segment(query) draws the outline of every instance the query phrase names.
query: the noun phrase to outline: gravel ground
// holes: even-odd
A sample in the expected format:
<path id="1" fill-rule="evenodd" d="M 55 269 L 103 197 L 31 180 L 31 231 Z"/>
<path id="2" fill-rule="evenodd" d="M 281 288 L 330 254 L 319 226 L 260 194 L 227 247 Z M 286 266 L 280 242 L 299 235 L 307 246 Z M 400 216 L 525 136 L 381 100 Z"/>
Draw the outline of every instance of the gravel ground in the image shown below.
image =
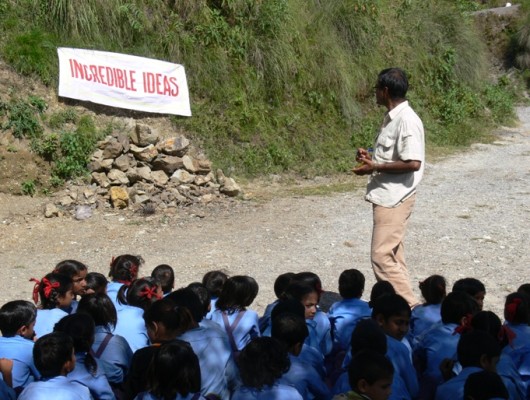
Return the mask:
<path id="1" fill-rule="evenodd" d="M 30 299 L 32 285 L 27 279 L 44 276 L 61 259 L 72 258 L 85 262 L 91 270 L 107 273 L 111 257 L 124 253 L 141 254 L 147 262 L 142 273 L 147 274 L 159 263 L 171 264 L 177 272 L 177 287 L 199 280 L 206 271 L 223 268 L 228 274 L 249 274 L 259 282 L 260 292 L 252 307 L 260 312 L 274 297 L 272 286 L 277 275 L 287 271 L 313 271 L 319 274 L 326 290 L 336 291 L 338 276 L 342 270 L 353 267 L 362 270 L 367 279 L 367 294 L 374 281 L 369 262 L 369 246 L 371 227 L 371 206 L 363 200 L 363 190 L 327 196 L 299 196 L 279 197 L 266 201 L 234 201 L 193 214 L 189 211 L 176 214 L 145 217 L 121 212 L 97 212 L 89 220 L 77 221 L 68 217 L 45 219 L 40 211 L 46 199 L 0 195 L 0 265 L 3 289 L 0 294 L 0 303 L 17 298 Z M 418 281 L 434 273 L 445 275 L 449 286 L 460 277 L 476 277 L 486 284 L 485 308 L 502 314 L 504 297 L 524 282 L 529 282 L 530 182 L 530 108 L 520 108 L 518 112 L 521 122 L 518 127 L 502 129 L 493 144 L 476 144 L 468 151 L 426 166 L 425 177 L 419 188 L 417 201 L 406 239 L 406 252 L 414 288 Z"/>

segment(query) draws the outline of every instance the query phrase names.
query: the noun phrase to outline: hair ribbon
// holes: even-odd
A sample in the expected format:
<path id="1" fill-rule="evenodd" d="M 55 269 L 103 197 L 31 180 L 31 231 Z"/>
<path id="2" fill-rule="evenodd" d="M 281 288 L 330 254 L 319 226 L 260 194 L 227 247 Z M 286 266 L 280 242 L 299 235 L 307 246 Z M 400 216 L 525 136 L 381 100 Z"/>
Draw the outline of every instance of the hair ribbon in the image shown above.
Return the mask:
<path id="1" fill-rule="evenodd" d="M 154 298 L 159 299 L 162 297 L 157 293 L 158 287 L 156 286 L 151 287 L 145 286 L 140 292 L 140 296 L 148 298 L 150 301 L 154 296 Z"/>
<path id="2" fill-rule="evenodd" d="M 454 329 L 453 335 L 466 333 L 472 330 L 472 326 L 471 323 L 473 315 L 471 314 L 466 314 L 464 323 L 458 326 Z"/>
<path id="3" fill-rule="evenodd" d="M 35 283 L 32 293 L 32 298 L 35 304 L 37 304 L 39 299 L 39 288 L 40 282 L 39 280 L 35 278 L 32 278 L 28 281 L 32 282 L 36 282 Z"/>
<path id="4" fill-rule="evenodd" d="M 522 299 L 520 298 L 513 298 L 510 303 L 506 305 L 506 319 L 511 322 L 514 320 L 516 315 L 518 306 L 522 303 Z"/>

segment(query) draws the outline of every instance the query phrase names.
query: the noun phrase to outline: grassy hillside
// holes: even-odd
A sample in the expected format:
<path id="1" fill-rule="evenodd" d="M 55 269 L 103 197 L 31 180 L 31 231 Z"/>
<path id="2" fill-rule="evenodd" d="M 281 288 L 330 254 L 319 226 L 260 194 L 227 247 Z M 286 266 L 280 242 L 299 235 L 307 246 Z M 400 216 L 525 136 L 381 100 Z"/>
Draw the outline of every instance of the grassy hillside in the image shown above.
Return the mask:
<path id="1" fill-rule="evenodd" d="M 429 148 L 464 146 L 486 135 L 492 126 L 509 121 L 513 116 L 513 103 L 517 90 L 507 77 L 492 79 L 486 47 L 468 11 L 479 8 L 478 2 L 466 0 L 84 0 L 0 0 L 0 56 L 22 73 L 37 76 L 50 87 L 56 87 L 58 74 L 55 47 L 64 46 L 113 51 L 167 60 L 185 65 L 190 89 L 193 118 L 173 117 L 175 123 L 204 148 L 209 158 L 230 174 L 248 176 L 289 171 L 310 175 L 350 170 L 355 147 L 370 144 L 384 111 L 375 107 L 373 88 L 377 71 L 390 66 L 400 66 L 409 72 L 411 85 L 409 97 L 414 107 L 424 120 Z"/>

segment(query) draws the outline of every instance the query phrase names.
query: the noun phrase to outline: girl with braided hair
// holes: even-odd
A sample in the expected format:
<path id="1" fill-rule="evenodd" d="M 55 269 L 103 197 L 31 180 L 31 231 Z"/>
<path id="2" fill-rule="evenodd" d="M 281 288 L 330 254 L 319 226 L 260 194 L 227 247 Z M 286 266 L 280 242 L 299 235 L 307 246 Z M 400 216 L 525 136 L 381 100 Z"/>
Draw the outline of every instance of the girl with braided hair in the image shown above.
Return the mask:
<path id="1" fill-rule="evenodd" d="M 33 292 L 33 301 L 37 304 L 40 297 L 40 305 L 37 311 L 36 321 L 34 330 L 37 337 L 53 332 L 54 325 L 62 318 L 68 314 L 63 310 L 69 308 L 73 299 L 73 284 L 72 280 L 69 276 L 57 273 L 49 273 L 41 280 L 31 279 L 35 284 Z"/>

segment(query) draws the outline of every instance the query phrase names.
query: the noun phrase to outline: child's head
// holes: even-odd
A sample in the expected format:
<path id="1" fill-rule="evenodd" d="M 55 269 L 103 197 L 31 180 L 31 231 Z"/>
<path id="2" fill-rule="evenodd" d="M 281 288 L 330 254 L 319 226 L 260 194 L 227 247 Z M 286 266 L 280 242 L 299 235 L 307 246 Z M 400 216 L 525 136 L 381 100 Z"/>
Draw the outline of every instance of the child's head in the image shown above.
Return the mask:
<path id="1" fill-rule="evenodd" d="M 102 274 L 97 272 L 89 272 L 86 276 L 85 281 L 86 279 L 86 293 L 89 294 L 95 293 L 98 294 L 107 294 L 107 287 L 108 281 L 106 277 Z"/>
<path id="2" fill-rule="evenodd" d="M 363 294 L 365 283 L 365 278 L 363 274 L 359 270 L 355 269 L 349 269 L 342 272 L 339 277 L 339 287 L 338 287 L 340 295 L 345 299 L 360 298 Z"/>
<path id="3" fill-rule="evenodd" d="M 194 289 L 190 288 L 181 288 L 169 294 L 166 298 L 172 301 L 176 305 L 180 307 L 184 307 L 188 309 L 193 319 L 197 324 L 203 320 L 204 314 L 204 305 L 201 301 L 200 297 L 196 293 Z"/>
<path id="4" fill-rule="evenodd" d="M 174 302 L 167 298 L 154 302 L 149 309 L 145 311 L 143 316 L 148 335 L 152 343 L 173 339 L 197 325 L 188 309 L 182 306 L 176 306 Z"/>
<path id="5" fill-rule="evenodd" d="M 501 377 L 497 373 L 484 370 L 482 371 L 473 373 L 468 376 L 464 385 L 464 400 L 488 400 L 509 399 L 509 393 Z"/>
<path id="6" fill-rule="evenodd" d="M 452 289 L 453 292 L 458 291 L 462 291 L 468 293 L 477 302 L 478 306 L 478 311 L 481 311 L 483 308 L 484 300 L 486 293 L 486 289 L 484 285 L 480 280 L 473 278 L 463 278 L 455 282 Z"/>
<path id="7" fill-rule="evenodd" d="M 144 311 L 154 302 L 164 296 L 160 287 L 151 277 L 148 278 L 142 278 L 134 280 L 128 287 L 124 285 L 119 289 L 117 297 L 119 303 L 142 308 Z"/>
<path id="8" fill-rule="evenodd" d="M 86 277 L 88 270 L 87 266 L 81 262 L 74 260 L 63 260 L 57 264 L 53 272 L 60 273 L 68 276 L 72 279 L 73 285 L 73 291 L 74 295 L 81 295 L 85 294 L 86 290 Z"/>
<path id="9" fill-rule="evenodd" d="M 33 293 L 33 298 L 36 304 L 39 297 L 43 309 L 65 308 L 69 307 L 73 299 L 73 284 L 71 279 L 69 276 L 57 273 L 49 273 L 40 281 L 33 279 L 31 280 L 36 282 Z"/>
<path id="10" fill-rule="evenodd" d="M 457 357 L 462 367 L 479 367 L 494 372 L 496 371 L 496 365 L 500 357 L 501 349 L 496 339 L 487 332 L 479 330 L 473 330 L 472 332 L 461 334 L 457 347 Z"/>
<path id="11" fill-rule="evenodd" d="M 287 272 L 287 273 L 280 274 L 276 279 L 274 283 L 274 292 L 277 298 L 279 299 L 282 295 L 289 284 L 295 276 L 295 273 L 291 272 Z"/>
<path id="12" fill-rule="evenodd" d="M 385 294 L 396 294 L 395 290 L 390 282 L 386 281 L 378 281 L 373 285 L 371 290 L 369 303 L 370 307 L 373 307 L 373 304 L 376 299 L 381 296 Z"/>
<path id="13" fill-rule="evenodd" d="M 374 302 L 372 308 L 372 317 L 382 328 L 385 333 L 386 334 L 398 340 L 402 340 L 408 332 L 409 328 L 411 313 L 410 307 L 405 299 L 399 295 L 395 294 L 387 294 L 377 298 Z"/>
<path id="14" fill-rule="evenodd" d="M 41 375 L 43 379 L 56 377 L 61 375 L 64 376 L 75 368 L 75 360 L 73 342 L 72 338 L 68 335 L 61 332 L 55 332 L 43 336 L 36 341 L 33 350 L 33 357 L 35 366 Z"/>
<path id="15" fill-rule="evenodd" d="M 387 341 L 385 333 L 380 325 L 375 321 L 371 319 L 363 319 L 357 323 L 352 333 L 351 342 L 351 351 L 352 355 L 363 350 L 370 350 L 375 351 L 383 355 L 385 355 L 387 351 Z"/>
<path id="16" fill-rule="evenodd" d="M 23 300 L 15 300 L 4 304 L 0 309 L 0 330 L 3 337 L 10 337 L 18 335 L 31 340 L 35 335 L 34 329 L 36 318 L 36 307 L 31 302 Z"/>
<path id="17" fill-rule="evenodd" d="M 319 294 L 313 285 L 302 282 L 296 281 L 292 281 L 286 289 L 283 296 L 286 300 L 290 299 L 299 301 L 304 307 L 305 311 L 305 319 L 313 319 L 317 311 L 317 307 L 319 299 Z"/>
<path id="18" fill-rule="evenodd" d="M 526 325 L 530 323 L 530 307 L 529 300 L 527 296 L 518 292 L 507 295 L 504 308 L 504 316 L 505 320 L 513 324 L 522 324 Z"/>
<path id="19" fill-rule="evenodd" d="M 297 315 L 305 319 L 306 310 L 303 304 L 299 300 L 291 298 L 281 298 L 271 312 L 271 322 L 275 318 L 281 314 L 285 313 L 289 313 Z"/>
<path id="20" fill-rule="evenodd" d="M 419 285 L 420 290 L 427 304 L 440 304 L 446 295 L 446 282 L 444 277 L 440 275 L 432 275 L 420 282 Z"/>
<path id="21" fill-rule="evenodd" d="M 320 301 L 320 297 L 323 292 L 322 284 L 320 277 L 316 273 L 310 272 L 302 272 L 295 274 L 292 281 L 295 282 L 295 281 L 303 284 L 307 284 L 313 287 L 316 292 L 317 292 L 318 296 L 318 301 Z"/>
<path id="22" fill-rule="evenodd" d="M 478 304 L 470 295 L 463 291 L 455 291 L 457 292 L 452 292 L 447 295 L 442 302 L 441 307 L 441 318 L 443 323 L 446 324 L 452 323 L 460 325 L 463 323 L 464 319 L 475 314 L 478 310 Z"/>
<path id="23" fill-rule="evenodd" d="M 82 314 L 87 314 L 91 316 L 96 326 L 102 326 L 112 330 L 114 329 L 117 323 L 117 312 L 113 303 L 107 294 L 97 294 L 88 294 L 82 297 L 77 308 L 77 313 Z"/>
<path id="24" fill-rule="evenodd" d="M 248 343 L 239 355 L 238 362 L 242 381 L 245 386 L 258 389 L 273 385 L 290 367 L 290 360 L 285 346 L 275 339 L 270 337 L 257 337 Z"/>
<path id="25" fill-rule="evenodd" d="M 473 330 L 480 330 L 489 333 L 492 337 L 496 338 L 502 349 L 509 344 L 510 338 L 508 332 L 507 334 L 508 327 L 503 327 L 502 323 L 500 319 L 494 312 L 490 311 L 481 311 L 474 315 L 471 321 L 471 326 Z"/>
<path id="26" fill-rule="evenodd" d="M 137 279 L 138 275 L 139 268 L 143 265 L 144 261 L 141 256 L 136 256 L 128 254 L 124 254 L 112 259 L 110 264 L 109 277 L 114 281 L 122 283 L 129 285 L 133 280 Z"/>
<path id="27" fill-rule="evenodd" d="M 518 289 L 517 288 L 517 292 L 524 294 L 529 297 L 530 297 L 530 283 L 523 283 L 525 284 L 520 285 Z"/>
<path id="28" fill-rule="evenodd" d="M 227 279 L 220 294 L 216 304 L 217 308 L 223 311 L 234 308 L 237 309 L 244 309 L 252 303 L 258 294 L 259 287 L 255 279 L 249 276 L 234 276 Z"/>
<path id="29" fill-rule="evenodd" d="M 201 373 L 198 358 L 189 344 L 181 340 L 174 340 L 169 343 L 162 345 L 159 350 L 155 353 L 153 360 L 149 368 L 148 379 L 148 386 L 152 394 L 161 399 L 174 399 L 178 397 L 184 398 L 191 394 L 200 392 L 201 384 Z"/>
<path id="30" fill-rule="evenodd" d="M 203 313 L 203 318 L 210 311 L 211 307 L 211 296 L 209 292 L 203 284 L 199 282 L 191 282 L 187 288 L 191 289 L 195 293 L 199 299 L 202 305 Z"/>
<path id="31" fill-rule="evenodd" d="M 372 400 L 386 400 L 390 396 L 394 370 L 391 362 L 382 354 L 378 352 L 369 350 L 363 350 L 354 355 L 348 369 L 348 376 L 350 385 L 352 390 Z"/>
<path id="32" fill-rule="evenodd" d="M 291 313 L 283 313 L 272 319 L 271 332 L 271 336 L 285 345 L 291 353 L 298 355 L 302 349 L 302 346 L 309 333 L 305 320 L 302 316 Z"/>
<path id="33" fill-rule="evenodd" d="M 166 264 L 161 264 L 154 268 L 150 276 L 155 279 L 161 286 L 164 293 L 165 294 L 169 293 L 173 290 L 174 286 L 175 277 L 173 268 Z"/>
<path id="34" fill-rule="evenodd" d="M 203 277 L 202 281 L 203 285 L 207 288 L 210 293 L 212 298 L 217 298 L 221 293 L 224 284 L 228 278 L 227 274 L 223 272 L 218 270 L 213 270 L 215 271 L 210 271 L 206 273 Z"/>

